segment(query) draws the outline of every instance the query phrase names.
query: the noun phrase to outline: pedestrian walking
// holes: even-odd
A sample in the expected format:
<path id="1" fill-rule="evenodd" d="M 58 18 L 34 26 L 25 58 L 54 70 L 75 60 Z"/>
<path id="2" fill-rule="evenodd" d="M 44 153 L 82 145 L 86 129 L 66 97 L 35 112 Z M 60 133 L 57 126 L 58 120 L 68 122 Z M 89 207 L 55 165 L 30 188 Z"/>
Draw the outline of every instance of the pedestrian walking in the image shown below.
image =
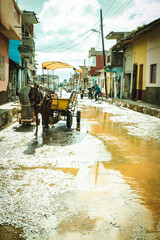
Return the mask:
<path id="1" fill-rule="evenodd" d="M 117 91 L 117 98 L 120 98 L 120 79 L 119 77 L 117 84 L 116 83 Z"/>

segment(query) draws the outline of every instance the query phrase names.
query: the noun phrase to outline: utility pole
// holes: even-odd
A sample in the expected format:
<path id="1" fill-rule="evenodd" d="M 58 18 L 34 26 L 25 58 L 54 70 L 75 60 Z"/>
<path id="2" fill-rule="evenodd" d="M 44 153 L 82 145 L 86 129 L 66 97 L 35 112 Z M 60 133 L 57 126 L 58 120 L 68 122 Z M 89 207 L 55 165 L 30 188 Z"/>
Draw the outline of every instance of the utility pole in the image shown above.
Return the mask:
<path id="1" fill-rule="evenodd" d="M 85 80 L 86 68 L 86 63 L 84 58 L 84 73 L 83 71 L 84 77 L 83 75 L 84 79 L 83 77 L 84 83 L 84 91 L 85 89 L 85 82 L 86 78 Z"/>
<path id="2" fill-rule="evenodd" d="M 49 89 L 49 69 L 47 69 L 48 73 L 48 91 Z"/>
<path id="3" fill-rule="evenodd" d="M 106 97 L 107 100 L 107 81 L 105 69 L 106 65 L 105 52 L 104 43 L 103 28 L 103 22 L 102 13 L 102 9 L 100 9 L 100 14 L 101 28 L 101 33 L 102 43 L 103 57 L 104 72 L 105 89 Z"/>

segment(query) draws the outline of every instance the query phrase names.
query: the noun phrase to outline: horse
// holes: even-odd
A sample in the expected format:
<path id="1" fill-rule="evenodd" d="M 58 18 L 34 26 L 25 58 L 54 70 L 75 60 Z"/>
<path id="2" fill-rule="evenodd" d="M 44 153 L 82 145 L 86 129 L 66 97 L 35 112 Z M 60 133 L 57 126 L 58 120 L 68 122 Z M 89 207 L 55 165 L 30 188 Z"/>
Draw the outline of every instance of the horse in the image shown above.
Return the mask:
<path id="1" fill-rule="evenodd" d="M 43 96 L 45 95 L 39 89 L 39 85 L 35 84 L 33 85 L 35 86 L 30 86 L 29 98 L 31 106 L 33 107 L 35 116 L 36 118 L 36 127 L 35 136 L 37 136 L 38 130 L 39 121 L 38 118 L 38 114 L 41 113 L 42 119 L 43 135 L 48 128 L 49 120 L 50 110 L 51 100 L 49 96 L 47 95 Z"/>

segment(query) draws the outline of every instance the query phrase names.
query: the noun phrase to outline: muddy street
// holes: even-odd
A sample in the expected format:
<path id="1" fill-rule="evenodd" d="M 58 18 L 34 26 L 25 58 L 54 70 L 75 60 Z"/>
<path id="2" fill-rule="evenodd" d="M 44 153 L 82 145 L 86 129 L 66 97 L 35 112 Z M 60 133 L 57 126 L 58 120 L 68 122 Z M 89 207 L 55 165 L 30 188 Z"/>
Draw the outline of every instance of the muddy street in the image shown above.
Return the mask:
<path id="1" fill-rule="evenodd" d="M 33 240 L 80 240 L 101 240 L 105 239 L 114 240 L 142 239 L 149 240 L 160 239 L 160 132 L 160 119 L 105 103 L 100 104 L 94 103 L 87 99 L 79 100 L 79 107 L 81 111 L 81 130 L 76 132 L 76 121 L 73 122 L 72 129 L 67 129 L 65 121 L 61 121 L 47 131 L 44 137 L 39 126 L 38 138 L 34 136 L 35 125 L 27 126 L 20 126 L 17 122 L 0 131 L 0 201 L 0 240 Z"/>

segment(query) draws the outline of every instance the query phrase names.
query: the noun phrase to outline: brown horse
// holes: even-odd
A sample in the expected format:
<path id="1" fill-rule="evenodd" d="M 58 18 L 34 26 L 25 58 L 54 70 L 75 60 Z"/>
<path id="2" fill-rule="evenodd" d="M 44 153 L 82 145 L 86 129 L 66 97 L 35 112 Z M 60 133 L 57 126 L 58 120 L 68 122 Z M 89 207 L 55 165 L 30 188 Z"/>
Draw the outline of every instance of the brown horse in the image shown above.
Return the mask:
<path id="1" fill-rule="evenodd" d="M 44 135 L 45 130 L 48 129 L 49 120 L 50 110 L 51 100 L 48 95 L 47 95 L 43 97 L 43 93 L 39 90 L 39 85 L 34 84 L 34 86 L 30 86 L 30 90 L 29 94 L 30 104 L 33 106 L 34 112 L 36 119 L 36 130 L 35 134 L 37 137 L 39 121 L 38 118 L 38 114 L 41 113 L 42 119 L 43 133 Z"/>

